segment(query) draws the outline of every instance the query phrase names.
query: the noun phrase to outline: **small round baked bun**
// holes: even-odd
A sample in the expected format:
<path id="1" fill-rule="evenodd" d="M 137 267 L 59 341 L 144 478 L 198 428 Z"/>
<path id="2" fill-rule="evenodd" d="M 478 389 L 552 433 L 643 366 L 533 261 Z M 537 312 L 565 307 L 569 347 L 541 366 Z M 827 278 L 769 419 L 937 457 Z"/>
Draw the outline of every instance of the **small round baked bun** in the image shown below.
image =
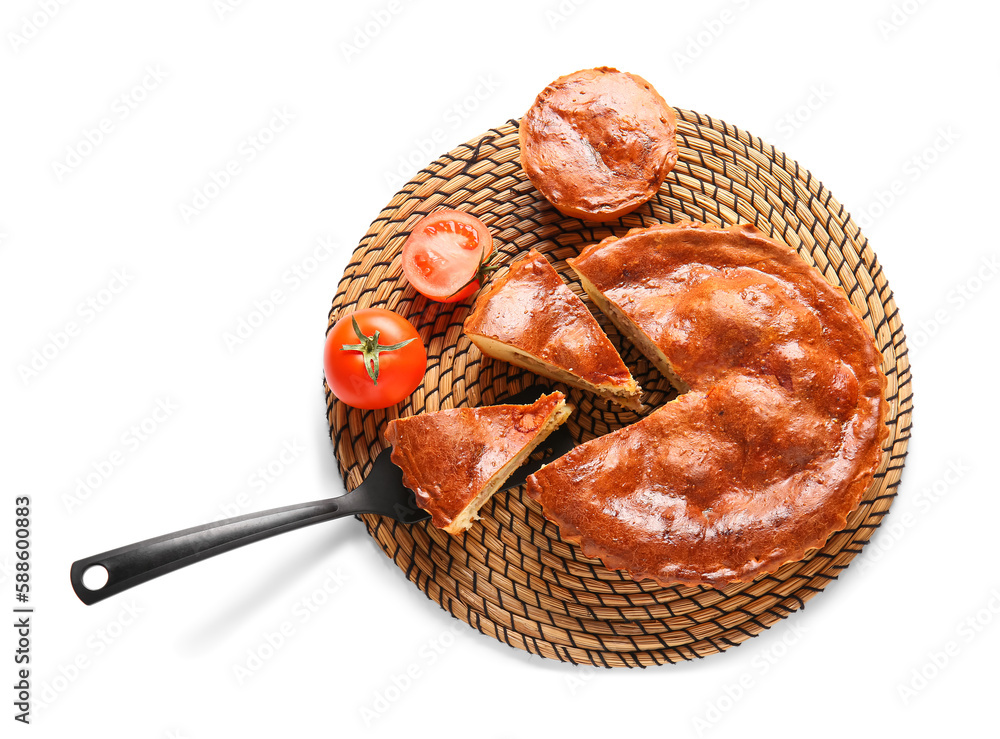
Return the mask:
<path id="1" fill-rule="evenodd" d="M 521 120 L 519 130 L 521 164 L 533 185 L 563 214 L 591 221 L 605 221 L 615 219 L 634 210 L 655 194 L 677 159 L 675 112 L 644 78 L 607 67 L 598 67 L 560 77 L 545 88 Z"/>

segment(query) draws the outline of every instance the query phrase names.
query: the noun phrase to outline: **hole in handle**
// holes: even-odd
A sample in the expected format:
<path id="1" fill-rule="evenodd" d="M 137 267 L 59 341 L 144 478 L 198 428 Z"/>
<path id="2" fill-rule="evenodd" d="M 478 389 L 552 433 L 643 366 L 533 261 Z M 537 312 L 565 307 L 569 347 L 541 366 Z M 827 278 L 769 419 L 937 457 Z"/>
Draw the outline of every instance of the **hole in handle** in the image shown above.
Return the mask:
<path id="1" fill-rule="evenodd" d="M 84 586 L 87 590 L 94 591 L 99 590 L 107 584 L 109 577 L 109 572 L 104 566 L 95 564 L 89 567 L 83 574 L 81 579 Z"/>

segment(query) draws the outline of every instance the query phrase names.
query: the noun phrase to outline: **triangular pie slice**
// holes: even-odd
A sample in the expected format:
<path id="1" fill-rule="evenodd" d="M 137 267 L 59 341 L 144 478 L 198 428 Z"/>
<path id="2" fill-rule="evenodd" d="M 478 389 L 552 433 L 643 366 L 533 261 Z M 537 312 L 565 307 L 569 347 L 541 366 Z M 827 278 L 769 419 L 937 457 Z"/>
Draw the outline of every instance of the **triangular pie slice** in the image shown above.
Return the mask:
<path id="1" fill-rule="evenodd" d="M 525 257 L 512 263 L 505 275 L 490 282 L 481 292 L 472 311 L 464 322 L 464 332 L 483 354 L 517 365 L 537 374 L 592 392 L 632 410 L 641 410 L 641 390 L 614 347 L 582 300 L 568 287 L 545 257 L 532 248 Z"/>
<path id="2" fill-rule="evenodd" d="M 414 492 L 417 505 L 432 515 L 433 524 L 451 534 L 457 534 L 469 528 L 478 517 L 477 512 L 542 441 L 567 419 L 572 410 L 563 393 L 555 391 L 528 405 L 502 405 L 442 410 L 390 421 L 384 435 L 393 448 L 390 460 L 402 469 L 404 485 Z"/>

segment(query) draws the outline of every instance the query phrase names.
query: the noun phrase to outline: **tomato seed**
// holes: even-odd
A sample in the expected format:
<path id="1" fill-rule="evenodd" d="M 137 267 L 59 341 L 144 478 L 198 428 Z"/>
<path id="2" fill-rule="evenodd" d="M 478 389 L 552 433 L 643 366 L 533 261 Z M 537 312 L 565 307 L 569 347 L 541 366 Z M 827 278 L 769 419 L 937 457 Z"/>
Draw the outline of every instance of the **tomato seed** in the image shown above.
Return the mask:
<path id="1" fill-rule="evenodd" d="M 415 255 L 413 260 L 415 264 L 420 270 L 424 277 L 428 277 L 431 275 L 432 269 L 430 261 L 425 255 L 421 254 Z"/>

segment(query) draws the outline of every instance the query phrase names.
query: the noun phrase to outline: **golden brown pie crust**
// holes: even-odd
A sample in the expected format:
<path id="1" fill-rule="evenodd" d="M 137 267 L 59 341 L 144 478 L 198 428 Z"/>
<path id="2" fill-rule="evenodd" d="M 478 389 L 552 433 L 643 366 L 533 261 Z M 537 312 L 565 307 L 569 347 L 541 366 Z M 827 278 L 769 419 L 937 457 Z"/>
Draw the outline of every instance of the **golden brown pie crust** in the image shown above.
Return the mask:
<path id="1" fill-rule="evenodd" d="M 522 166 L 534 186 L 563 214 L 587 220 L 600 221 L 615 219 L 635 209 L 654 195 L 677 160 L 676 116 L 673 110 L 644 78 L 607 67 L 577 71 L 559 78 L 546 87 L 519 123 L 520 155 Z"/>
<path id="2" fill-rule="evenodd" d="M 584 382 L 579 387 L 598 392 L 604 390 L 619 394 L 639 408 L 640 389 L 616 350 L 584 303 L 565 283 L 545 257 L 532 248 L 524 258 L 514 261 L 504 275 L 493 280 L 484 288 L 463 325 L 463 330 L 483 353 L 540 372 L 541 368 L 526 364 L 516 356 L 504 356 L 490 347 L 498 344 L 516 349 L 570 376 L 557 376 L 550 372 L 550 377 L 572 383 L 575 377 Z"/>
<path id="3" fill-rule="evenodd" d="M 881 446 L 888 435 L 881 357 L 871 332 L 840 289 L 831 286 L 790 248 L 767 238 L 750 225 L 721 229 L 691 222 L 631 230 L 623 239 L 608 238 L 569 260 L 587 289 L 624 332 L 662 354 L 650 359 L 676 373 L 691 389 L 637 423 L 582 445 L 528 478 L 528 493 L 560 528 L 561 536 L 611 567 L 666 585 L 682 583 L 719 586 L 752 579 L 799 558 L 840 530 L 870 484 L 882 458 Z"/>
<path id="4" fill-rule="evenodd" d="M 389 421 L 384 436 L 393 447 L 390 460 L 402 469 L 404 485 L 414 492 L 417 505 L 431 514 L 433 525 L 457 534 L 452 524 L 463 518 L 462 514 L 507 465 L 519 455 L 527 451 L 565 420 L 569 413 L 564 394 L 557 391 L 541 397 L 531 405 L 500 405 L 440 410 Z M 504 481 L 516 466 L 503 475 Z"/>

